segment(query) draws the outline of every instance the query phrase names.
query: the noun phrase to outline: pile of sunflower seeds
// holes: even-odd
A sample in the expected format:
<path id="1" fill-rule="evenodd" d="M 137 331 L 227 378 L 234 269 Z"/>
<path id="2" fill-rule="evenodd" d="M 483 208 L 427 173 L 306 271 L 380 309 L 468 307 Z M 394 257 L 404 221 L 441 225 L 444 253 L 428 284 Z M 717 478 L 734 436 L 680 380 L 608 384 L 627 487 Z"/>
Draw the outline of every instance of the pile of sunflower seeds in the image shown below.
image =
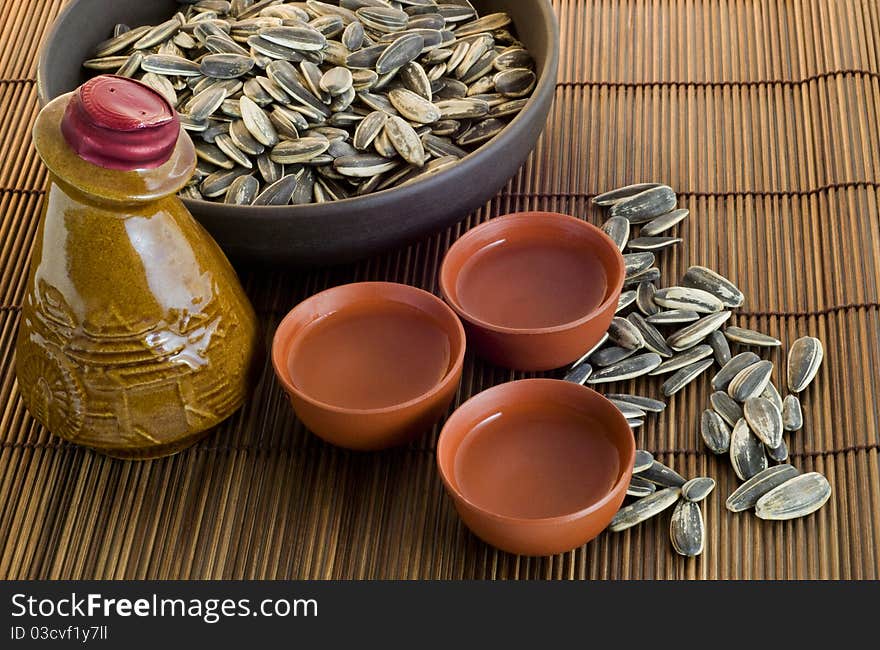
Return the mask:
<path id="1" fill-rule="evenodd" d="M 718 371 L 712 380 L 711 408 L 703 412 L 699 428 L 705 445 L 715 454 L 728 454 L 735 472 L 744 483 L 728 498 L 727 508 L 736 512 L 754 507 L 757 517 L 780 520 L 804 516 L 820 508 L 829 498 L 832 490 L 826 478 L 816 472 L 803 474 L 790 465 L 769 466 L 769 459 L 781 463 L 789 459 L 783 431 L 798 431 L 804 423 L 798 394 L 814 379 L 823 358 L 822 342 L 810 336 L 796 340 L 788 356 L 788 396 L 783 400 L 772 380 L 773 363 L 748 350 L 732 356 L 730 345 L 758 348 L 780 347 L 781 341 L 762 333 L 726 324 L 734 309 L 744 305 L 744 295 L 730 280 L 703 266 L 690 266 L 678 286 L 657 288 L 660 272 L 655 260 L 660 251 L 682 241 L 667 232 L 688 216 L 688 209 L 678 208 L 675 190 L 659 183 L 640 183 L 601 194 L 593 199 L 595 204 L 609 208 L 610 214 L 602 228 L 624 254 L 626 277 L 615 318 L 603 339 L 568 370 L 565 380 L 596 385 L 647 376 L 670 375 L 660 387 L 665 397 L 671 397 L 717 363 Z M 637 470 L 628 495 L 643 498 L 624 507 L 610 529 L 622 530 L 665 510 L 676 502 L 686 481 L 672 470 L 654 462 L 652 472 L 664 480 L 657 481 Z M 672 526 L 673 546 L 681 554 L 694 555 L 703 550 L 703 526 L 690 506 L 677 507 Z M 616 393 L 607 395 L 635 429 L 643 425 L 646 414 L 662 412 L 666 402 L 646 397 Z M 640 226 L 636 237 L 631 238 L 632 225 Z M 649 485 L 662 485 L 664 490 L 654 491 Z"/>
<path id="2" fill-rule="evenodd" d="M 289 2 L 278 0 L 177 0 L 188 6 L 160 25 L 135 27 L 117 25 L 111 37 L 96 46 L 95 57 L 84 62 L 86 70 L 137 78 L 162 94 L 179 112 L 182 125 L 194 138 L 199 165 L 182 196 L 236 204 L 277 205 L 332 201 L 397 186 L 444 170 L 499 133 L 525 105 L 536 84 L 533 59 L 511 31 L 511 19 L 505 12 L 480 16 L 468 0 L 356 0 Z"/>
<path id="3" fill-rule="evenodd" d="M 656 515 L 675 505 L 670 522 L 670 539 L 676 552 L 685 556 L 691 557 L 701 554 L 705 545 L 705 525 L 700 503 L 714 490 L 716 483 L 711 477 L 699 477 L 687 480 L 671 468 L 657 461 L 650 452 L 640 449 L 636 452 L 632 478 L 626 494 L 638 498 L 619 510 L 609 526 L 610 530 L 617 532 L 623 531 Z"/>

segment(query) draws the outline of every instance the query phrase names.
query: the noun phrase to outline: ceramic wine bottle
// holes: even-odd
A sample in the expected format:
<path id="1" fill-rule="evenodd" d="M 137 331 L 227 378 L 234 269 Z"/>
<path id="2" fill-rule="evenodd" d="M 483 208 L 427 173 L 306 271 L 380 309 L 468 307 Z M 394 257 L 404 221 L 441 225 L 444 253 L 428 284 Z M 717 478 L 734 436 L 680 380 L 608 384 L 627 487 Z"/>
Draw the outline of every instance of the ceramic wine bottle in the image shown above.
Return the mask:
<path id="1" fill-rule="evenodd" d="M 243 404 L 249 389 L 250 369 L 258 342 L 255 315 L 234 271 L 221 250 L 175 195 L 196 168 L 195 149 L 172 107 L 157 92 L 134 80 L 107 75 L 94 78 L 75 91 L 52 100 L 38 115 L 32 134 L 36 149 L 51 174 L 33 254 L 16 347 L 18 384 L 25 403 L 32 415 L 55 435 L 118 458 L 150 458 L 172 454 L 194 443 Z"/>

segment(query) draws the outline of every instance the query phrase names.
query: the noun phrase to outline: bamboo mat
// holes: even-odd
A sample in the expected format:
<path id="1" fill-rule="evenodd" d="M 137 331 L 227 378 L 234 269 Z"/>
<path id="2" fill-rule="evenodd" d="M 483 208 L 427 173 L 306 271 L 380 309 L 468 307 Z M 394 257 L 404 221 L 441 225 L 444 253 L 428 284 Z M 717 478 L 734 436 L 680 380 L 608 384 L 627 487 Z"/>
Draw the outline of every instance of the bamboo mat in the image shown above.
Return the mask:
<path id="1" fill-rule="evenodd" d="M 26 414 L 15 385 L 13 341 L 46 176 L 28 140 L 29 126 L 37 111 L 34 71 L 37 47 L 63 2 L 2 0 L 0 35 L 0 516 L 0 578 L 669 578 L 702 579 L 880 578 L 880 345 L 880 1 L 866 0 L 555 0 L 562 31 L 560 78 L 548 127 L 534 154 L 500 194 L 458 226 L 398 251 L 348 267 L 302 272 L 243 271 L 243 278 L 269 336 L 287 309 L 317 290 L 355 280 L 394 280 L 437 291 L 437 265 L 451 242 L 469 227 L 501 213 L 532 208 L 568 212 L 598 223 L 603 217 L 588 204 L 591 194 L 637 180 L 661 180 L 677 188 L 692 217 L 679 229 L 686 243 L 662 258 L 663 282 L 673 283 L 691 263 L 705 264 L 734 279 L 748 297 L 734 324 L 768 332 L 788 343 L 801 334 L 817 335 L 826 345 L 826 364 L 803 397 L 806 427 L 789 438 L 794 464 L 826 474 L 835 489 L 830 502 L 816 514 L 793 522 L 773 523 L 727 512 L 722 502 L 737 484 L 728 463 L 705 454 L 697 431 L 710 389 L 705 376 L 675 397 L 666 411 L 637 431 L 637 442 L 686 475 L 711 474 L 719 483 L 705 507 L 708 542 L 703 556 L 688 561 L 672 554 L 666 516 L 620 534 L 607 533 L 577 551 L 550 558 L 519 558 L 495 551 L 471 536 L 458 520 L 434 469 L 437 428 L 409 447 L 379 454 L 352 454 L 321 443 L 295 420 L 267 366 L 249 404 L 204 442 L 173 458 L 139 464 L 111 460 L 53 439 Z M 469 356 L 456 404 L 486 387 L 524 375 L 495 368 Z M 660 382 L 653 383 L 621 387 L 657 395 Z"/>

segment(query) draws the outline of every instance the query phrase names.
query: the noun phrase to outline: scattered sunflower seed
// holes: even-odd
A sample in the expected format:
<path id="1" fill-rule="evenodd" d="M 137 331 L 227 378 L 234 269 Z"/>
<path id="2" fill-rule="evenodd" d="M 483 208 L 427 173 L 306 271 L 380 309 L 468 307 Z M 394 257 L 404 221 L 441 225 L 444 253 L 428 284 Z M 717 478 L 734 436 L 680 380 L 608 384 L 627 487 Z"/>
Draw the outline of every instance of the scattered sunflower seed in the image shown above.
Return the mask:
<path id="1" fill-rule="evenodd" d="M 823 475 L 816 472 L 810 472 L 796 476 L 777 486 L 759 498 L 755 506 L 755 513 L 759 518 L 773 520 L 787 520 L 808 515 L 816 511 L 831 497 L 831 487 L 828 481 Z"/>
<path id="2" fill-rule="evenodd" d="M 568 371 L 563 378 L 563 380 L 583 385 L 590 377 L 593 371 L 592 366 L 586 362 L 582 362 Z"/>
<path id="3" fill-rule="evenodd" d="M 705 533 L 702 512 L 698 503 L 683 499 L 677 503 L 670 521 L 670 538 L 674 549 L 678 554 L 688 557 L 693 557 L 703 553 Z"/>
<path id="4" fill-rule="evenodd" d="M 742 407 L 724 391 L 715 391 L 710 397 L 710 403 L 714 411 L 730 426 L 734 426 L 739 419 L 743 418 L 743 414 Z"/>
<path id="5" fill-rule="evenodd" d="M 592 384 L 596 384 L 630 379 L 648 374 L 661 363 L 661 357 L 655 353 L 646 353 L 637 355 L 627 358 L 622 361 L 595 371 L 587 383 Z"/>
<path id="6" fill-rule="evenodd" d="M 729 395 L 739 402 L 743 403 L 750 398 L 759 396 L 763 391 L 770 380 L 773 368 L 772 362 L 765 360 L 755 363 L 742 370 L 733 378 L 728 386 L 727 391 Z"/>
<path id="7" fill-rule="evenodd" d="M 731 341 L 742 345 L 762 347 L 776 347 L 781 345 L 781 341 L 768 335 L 753 330 L 732 326 L 728 326 L 724 331 L 725 336 Z"/>
<path id="8" fill-rule="evenodd" d="M 726 501 L 726 508 L 732 512 L 739 512 L 747 510 L 755 506 L 759 498 L 773 489 L 800 474 L 799 470 L 790 464 L 784 464 L 769 467 L 755 475 L 743 483 L 733 492 L 729 496 Z"/>
<path id="9" fill-rule="evenodd" d="M 635 290 L 629 290 L 621 292 L 616 310 L 617 313 L 636 302 L 637 295 Z"/>
<path id="10" fill-rule="evenodd" d="M 615 316 L 612 320 L 607 332 L 611 341 L 626 349 L 633 350 L 637 350 L 645 346 L 645 341 L 637 327 L 627 319 Z"/>
<path id="11" fill-rule="evenodd" d="M 612 190 L 595 196 L 592 200 L 593 204 L 601 206 L 610 206 L 620 201 L 650 189 L 660 187 L 660 183 L 639 183 Z M 503 54 L 498 57 L 503 58 Z"/>
<path id="12" fill-rule="evenodd" d="M 639 476 L 664 487 L 680 487 L 685 484 L 686 480 L 671 468 L 656 460 L 651 465 L 648 469 L 639 472 Z"/>
<path id="13" fill-rule="evenodd" d="M 700 315 L 696 312 L 689 310 L 680 310 L 677 309 L 673 310 L 658 311 L 654 314 L 646 318 L 647 322 L 653 325 L 662 325 L 685 324 L 693 322 L 699 319 Z"/>
<path id="14" fill-rule="evenodd" d="M 652 220 L 676 208 L 677 197 L 675 192 L 669 186 L 659 185 L 615 201 L 611 206 L 610 215 L 627 217 L 631 223 L 644 223 Z"/>
<path id="15" fill-rule="evenodd" d="M 676 372 L 668 379 L 663 384 L 661 388 L 664 395 L 668 397 L 673 395 L 697 378 L 701 374 L 712 365 L 713 359 L 703 359 L 682 368 Z"/>
<path id="16" fill-rule="evenodd" d="M 704 359 L 712 354 L 712 350 L 710 346 L 706 345 L 699 345 L 677 354 L 666 360 L 662 363 L 653 371 L 649 374 L 654 375 L 665 374 L 679 370 L 696 362 Z"/>
<path id="17" fill-rule="evenodd" d="M 647 412 L 658 413 L 662 412 L 666 407 L 666 403 L 662 401 L 642 396 L 619 393 L 608 393 L 605 397 L 616 403 L 629 404 Z"/>
<path id="18" fill-rule="evenodd" d="M 620 532 L 638 524 L 656 515 L 672 506 L 678 501 L 680 494 L 680 487 L 670 487 L 657 491 L 622 508 L 616 513 L 609 526 L 610 531 Z"/>
<path id="19" fill-rule="evenodd" d="M 800 401 L 796 395 L 788 395 L 783 401 L 782 415 L 783 421 L 783 427 L 785 431 L 791 432 L 800 430 L 803 425 L 803 415 Z"/>
<path id="20" fill-rule="evenodd" d="M 714 295 L 721 300 L 726 308 L 734 308 L 742 306 L 744 299 L 742 292 L 729 280 L 714 271 L 702 266 L 691 266 L 683 276 L 681 284 L 686 287 L 701 289 Z"/>
<path id="21" fill-rule="evenodd" d="M 772 449 L 777 448 L 782 441 L 783 429 L 782 416 L 780 412 L 772 402 L 762 397 L 754 397 L 746 400 L 743 406 L 744 417 L 750 428 L 754 433 L 767 447 Z"/>
<path id="22" fill-rule="evenodd" d="M 633 472 L 635 474 L 640 473 L 650 468 L 655 460 L 653 456 L 649 451 L 638 449 L 635 453 Z"/>
<path id="23" fill-rule="evenodd" d="M 813 337 L 802 337 L 795 341 L 789 352 L 787 370 L 787 381 L 789 390 L 794 393 L 800 393 L 809 385 L 816 375 L 823 359 L 824 353 L 821 341 Z"/>
<path id="24" fill-rule="evenodd" d="M 641 313 L 647 316 L 653 316 L 660 312 L 660 309 L 654 301 L 654 297 L 656 289 L 652 281 L 646 280 L 642 280 L 638 285 L 636 291 L 636 303 L 637 307 Z M 654 253 L 647 253 L 652 255 Z"/>
<path id="25" fill-rule="evenodd" d="M 673 286 L 657 290 L 654 296 L 654 302 L 663 307 L 670 309 L 685 309 L 705 314 L 709 314 L 722 311 L 723 307 L 722 301 L 710 293 L 697 289 Z"/>
<path id="26" fill-rule="evenodd" d="M 751 431 L 745 419 L 741 419 L 737 422 L 732 431 L 729 451 L 731 463 L 735 472 L 739 479 L 745 481 L 767 468 L 768 464 L 764 445 Z"/>
<path id="27" fill-rule="evenodd" d="M 722 367 L 731 359 L 731 352 L 729 344 L 726 338 L 722 332 L 716 330 L 708 336 L 708 341 L 713 350 L 714 357 L 719 366 Z"/>
<path id="28" fill-rule="evenodd" d="M 739 354 L 731 358 L 719 371 L 712 379 L 712 386 L 715 391 L 727 391 L 730 383 L 737 374 L 746 368 L 760 361 L 760 358 L 753 352 L 748 351 Z"/>
<path id="29" fill-rule="evenodd" d="M 656 353 L 665 358 L 671 358 L 674 354 L 672 349 L 670 349 L 660 332 L 639 313 L 633 312 L 627 318 L 633 325 L 641 335 L 644 347 L 651 351 Z"/>
<path id="30" fill-rule="evenodd" d="M 630 224 L 629 220 L 621 216 L 609 218 L 601 227 L 602 231 L 606 233 L 621 251 L 625 248 L 629 239 L 630 229 Z"/>
<path id="31" fill-rule="evenodd" d="M 682 497 L 688 501 L 697 502 L 704 500 L 715 488 L 716 483 L 713 478 L 704 476 L 691 479 L 682 486 Z"/>
<path id="32" fill-rule="evenodd" d="M 675 332 L 667 338 L 667 343 L 672 350 L 677 351 L 683 351 L 698 344 L 711 333 L 720 328 L 731 315 L 730 311 L 723 311 L 702 317 L 697 321 Z"/>
<path id="33" fill-rule="evenodd" d="M 633 355 L 637 351 L 634 349 L 628 349 L 613 345 L 595 351 L 590 357 L 590 362 L 595 366 L 603 368 L 611 366 Z"/>
<path id="34" fill-rule="evenodd" d="M 683 241 L 681 238 L 673 237 L 655 236 L 657 237 L 639 237 L 630 239 L 627 245 L 629 249 L 634 250 L 651 251 L 663 249 Z"/>
<path id="35" fill-rule="evenodd" d="M 706 447 L 715 454 L 723 454 L 728 452 L 730 447 L 731 431 L 727 424 L 716 411 L 707 409 L 703 411 L 700 424 L 700 432 Z"/>
<path id="36" fill-rule="evenodd" d="M 671 228 L 686 218 L 689 214 L 689 210 L 685 208 L 679 208 L 671 211 L 656 218 L 642 226 L 639 232 L 639 236 L 655 236 Z"/>
<path id="37" fill-rule="evenodd" d="M 628 487 L 626 493 L 628 496 L 632 496 L 640 498 L 647 496 L 653 493 L 657 490 L 656 484 L 650 482 L 636 475 L 632 476 Z"/>
<path id="38" fill-rule="evenodd" d="M 777 462 L 784 462 L 788 460 L 789 454 L 787 444 L 783 438 L 777 447 L 772 447 L 765 445 L 766 452 L 769 458 Z"/>

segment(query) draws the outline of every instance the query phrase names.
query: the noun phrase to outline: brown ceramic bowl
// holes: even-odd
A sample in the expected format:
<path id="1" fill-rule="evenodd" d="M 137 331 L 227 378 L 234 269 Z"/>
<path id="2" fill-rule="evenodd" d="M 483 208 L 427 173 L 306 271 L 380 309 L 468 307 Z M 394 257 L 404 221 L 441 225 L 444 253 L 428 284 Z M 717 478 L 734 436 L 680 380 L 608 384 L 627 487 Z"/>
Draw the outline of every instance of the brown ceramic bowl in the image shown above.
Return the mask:
<path id="1" fill-rule="evenodd" d="M 575 217 L 549 212 L 521 212 L 493 219 L 467 232 L 448 251 L 440 269 L 440 285 L 443 296 L 464 321 L 470 346 L 480 355 L 497 365 L 529 371 L 549 370 L 571 363 L 596 344 L 607 330 L 614 315 L 625 276 L 623 257 L 613 242 L 599 229 Z"/>
<path id="2" fill-rule="evenodd" d="M 272 359 L 276 375 L 289 396 L 297 416 L 312 432 L 330 443 L 355 450 L 376 450 L 403 443 L 425 431 L 445 413 L 460 383 L 465 347 L 465 333 L 457 316 L 442 300 L 423 290 L 397 283 L 366 282 L 339 286 L 317 294 L 300 303 L 280 322 L 273 340 Z"/>
<path id="3" fill-rule="evenodd" d="M 453 413 L 441 431 L 436 455 L 443 482 L 465 524 L 481 539 L 502 550 L 521 555 L 549 555 L 572 550 L 588 542 L 606 528 L 622 503 L 631 476 L 636 442 L 624 417 L 604 396 L 579 384 L 549 379 L 528 379 L 498 385 L 471 398 Z"/>
<path id="4" fill-rule="evenodd" d="M 282 206 L 236 206 L 213 202 L 185 199 L 186 206 L 231 257 L 274 263 L 292 263 L 302 265 L 323 265 L 347 262 L 385 251 L 451 225 L 490 199 L 514 174 L 532 150 L 546 122 L 555 93 L 560 39 L 557 21 L 550 0 L 472 0 L 481 14 L 504 11 L 510 14 L 517 33 L 535 59 L 538 79 L 534 92 L 523 109 L 503 131 L 451 168 L 410 184 L 344 200 L 318 204 Z M 117 22 L 130 25 L 159 24 L 183 7 L 175 0 L 69 0 L 43 43 L 37 67 L 37 91 L 43 104 L 86 81 L 81 61 L 91 57 L 96 44 L 106 39 Z"/>

